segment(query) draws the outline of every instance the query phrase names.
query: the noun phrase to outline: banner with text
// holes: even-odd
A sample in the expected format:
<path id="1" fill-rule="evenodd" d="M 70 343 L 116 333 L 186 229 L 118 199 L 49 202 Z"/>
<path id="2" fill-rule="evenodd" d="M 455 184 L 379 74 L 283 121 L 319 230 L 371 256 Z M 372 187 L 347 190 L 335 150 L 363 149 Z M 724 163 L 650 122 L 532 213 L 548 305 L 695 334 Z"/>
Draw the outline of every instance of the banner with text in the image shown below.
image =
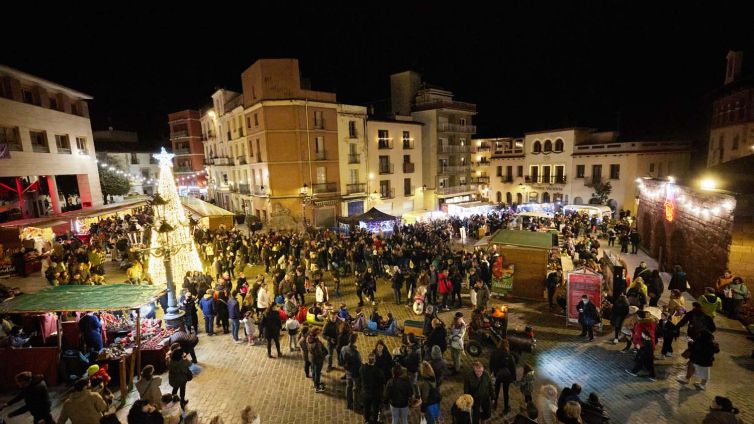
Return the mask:
<path id="1" fill-rule="evenodd" d="M 582 295 L 587 295 L 592 303 L 599 308 L 602 301 L 601 291 L 602 281 L 602 275 L 583 268 L 579 268 L 567 274 L 567 324 L 578 324 L 578 318 L 579 314 L 576 307 L 581 300 Z"/>

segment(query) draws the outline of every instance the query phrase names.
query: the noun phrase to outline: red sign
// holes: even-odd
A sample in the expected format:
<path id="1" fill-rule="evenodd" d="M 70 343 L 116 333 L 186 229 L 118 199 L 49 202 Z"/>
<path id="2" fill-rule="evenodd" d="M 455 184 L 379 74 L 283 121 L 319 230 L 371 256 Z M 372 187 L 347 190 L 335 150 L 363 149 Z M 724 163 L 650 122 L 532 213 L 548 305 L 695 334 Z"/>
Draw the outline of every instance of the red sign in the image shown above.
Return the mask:
<path id="1" fill-rule="evenodd" d="M 667 199 L 664 203 L 664 210 L 665 218 L 667 222 L 672 222 L 675 216 L 675 204 L 673 200 Z"/>
<path id="2" fill-rule="evenodd" d="M 583 295 L 587 295 L 590 301 L 599 309 L 602 301 L 601 295 L 602 275 L 582 269 L 568 273 L 567 282 L 568 310 L 567 317 L 568 323 L 577 323 L 579 314 L 576 308 Z"/>

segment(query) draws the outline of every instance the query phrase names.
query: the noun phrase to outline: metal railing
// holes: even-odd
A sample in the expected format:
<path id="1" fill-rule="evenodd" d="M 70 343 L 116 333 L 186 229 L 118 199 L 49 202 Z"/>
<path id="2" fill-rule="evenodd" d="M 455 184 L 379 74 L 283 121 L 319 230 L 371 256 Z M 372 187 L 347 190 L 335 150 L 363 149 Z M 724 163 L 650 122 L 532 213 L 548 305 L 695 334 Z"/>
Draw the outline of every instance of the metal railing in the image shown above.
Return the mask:
<path id="1" fill-rule="evenodd" d="M 266 196 L 267 194 L 265 187 L 261 185 L 255 185 L 253 188 L 253 194 L 259 196 Z"/>
<path id="2" fill-rule="evenodd" d="M 324 129 L 325 127 L 325 125 L 324 120 L 319 120 L 318 122 L 316 119 L 313 125 L 313 129 Z"/>
<path id="3" fill-rule="evenodd" d="M 472 162 L 472 166 L 488 166 L 490 165 L 490 161 L 488 160 L 484 160 L 480 161 L 476 161 Z"/>
<path id="4" fill-rule="evenodd" d="M 391 199 L 395 197 L 395 189 L 393 188 L 389 188 L 385 189 L 381 188 L 380 193 L 380 198 L 383 199 Z"/>
<path id="5" fill-rule="evenodd" d="M 593 185 L 599 183 L 600 183 L 604 180 L 602 176 L 594 176 L 590 177 L 585 177 L 584 180 L 584 185 L 587 186 Z"/>
<path id="6" fill-rule="evenodd" d="M 442 175 L 461 173 L 466 173 L 470 171 L 470 166 L 466 165 L 457 165 L 455 166 L 449 165 L 447 166 L 442 166 L 438 168 L 438 174 L 444 174 Z"/>
<path id="7" fill-rule="evenodd" d="M 347 184 L 346 186 L 346 190 L 347 194 L 364 193 L 366 192 L 366 184 L 364 183 L 354 183 L 352 184 Z"/>
<path id="8" fill-rule="evenodd" d="M 251 194 L 250 185 L 248 184 L 238 184 L 239 192 L 242 194 Z"/>
<path id="9" fill-rule="evenodd" d="M 392 149 L 393 147 L 393 141 L 389 139 L 378 139 L 378 149 L 382 150 L 387 149 Z"/>
<path id="10" fill-rule="evenodd" d="M 9 150 L 12 151 L 22 151 L 22 146 L 20 142 L 16 141 L 11 141 L 13 142 L 6 142 L 6 146 L 7 145 Z"/>
<path id="11" fill-rule="evenodd" d="M 394 172 L 394 164 L 390 163 L 391 164 L 380 164 L 379 169 L 379 174 L 393 174 Z"/>
<path id="12" fill-rule="evenodd" d="M 460 185 L 456 186 L 444 187 L 438 187 L 435 192 L 440 195 L 456 194 L 475 191 L 479 188 L 475 185 Z"/>
<path id="13" fill-rule="evenodd" d="M 248 162 L 247 161 L 245 156 L 238 156 L 236 159 L 236 165 L 244 165 Z"/>
<path id="14" fill-rule="evenodd" d="M 333 182 L 327 182 L 325 183 L 318 183 L 312 184 L 312 191 L 314 194 L 329 193 L 337 192 L 337 183 Z"/>
<path id="15" fill-rule="evenodd" d="M 193 169 L 191 167 L 187 166 L 178 166 L 174 168 L 175 172 L 182 173 L 194 172 L 193 171 Z"/>
<path id="16" fill-rule="evenodd" d="M 360 162 L 360 154 L 349 154 L 348 157 L 348 163 L 351 164 L 359 164 Z"/>
<path id="17" fill-rule="evenodd" d="M 223 166 L 227 166 L 231 165 L 230 160 L 230 158 L 226 157 L 217 157 L 212 159 L 212 161 L 214 165 Z"/>
<path id="18" fill-rule="evenodd" d="M 476 105 L 471 103 L 457 101 L 453 101 L 432 99 L 428 99 L 426 100 L 420 100 L 416 101 L 415 107 L 419 110 L 438 109 L 445 108 L 462 110 L 474 112 L 476 111 Z"/>
<path id="19" fill-rule="evenodd" d="M 557 175 L 552 177 L 552 183 L 555 184 L 565 184 L 567 181 L 566 176 L 562 175 Z"/>
<path id="20" fill-rule="evenodd" d="M 472 125 L 462 125 L 450 123 L 444 123 L 438 125 L 438 131 L 445 132 L 472 133 L 470 134 L 476 133 L 476 126 Z"/>
<path id="21" fill-rule="evenodd" d="M 175 149 L 173 153 L 176 155 L 186 155 L 190 154 L 190 150 L 188 149 Z"/>
<path id="22" fill-rule="evenodd" d="M 467 145 L 439 145 L 438 149 L 440 153 L 469 153 L 471 150 L 471 146 Z"/>
<path id="23" fill-rule="evenodd" d="M 478 177 L 474 177 L 471 179 L 472 183 L 479 184 L 489 184 L 490 180 L 490 177 L 488 176 L 480 176 Z"/>
<path id="24" fill-rule="evenodd" d="M 181 130 L 179 131 L 171 131 L 170 136 L 172 138 L 188 137 L 188 131 L 186 130 Z"/>
<path id="25" fill-rule="evenodd" d="M 57 149 L 57 153 L 60 154 L 71 154 L 72 152 L 71 148 L 69 147 L 62 147 L 58 146 Z"/>
<path id="26" fill-rule="evenodd" d="M 50 151 L 49 146 L 44 145 L 32 144 L 33 150 L 33 152 L 44 153 L 49 153 Z"/>
<path id="27" fill-rule="evenodd" d="M 504 183 L 512 183 L 513 181 L 513 176 L 507 175 L 505 176 L 501 176 L 501 182 Z"/>
<path id="28" fill-rule="evenodd" d="M 414 149 L 414 141 L 412 140 L 408 140 L 404 139 L 403 141 L 402 139 L 402 146 L 404 150 L 409 150 Z"/>
<path id="29" fill-rule="evenodd" d="M 403 172 L 406 173 L 413 173 L 415 170 L 415 163 L 405 162 L 403 164 Z"/>
<path id="30" fill-rule="evenodd" d="M 491 144 L 488 142 L 483 142 L 478 146 L 477 147 L 477 151 L 490 151 L 491 149 Z"/>

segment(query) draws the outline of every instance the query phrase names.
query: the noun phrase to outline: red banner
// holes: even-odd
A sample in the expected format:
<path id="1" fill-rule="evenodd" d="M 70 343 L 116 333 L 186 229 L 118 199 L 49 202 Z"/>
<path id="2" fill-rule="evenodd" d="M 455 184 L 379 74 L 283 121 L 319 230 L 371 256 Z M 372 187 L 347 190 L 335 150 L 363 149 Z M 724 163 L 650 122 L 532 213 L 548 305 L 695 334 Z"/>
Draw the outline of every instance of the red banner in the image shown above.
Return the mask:
<path id="1" fill-rule="evenodd" d="M 569 273 L 567 279 L 567 287 L 568 309 L 567 319 L 569 323 L 577 323 L 579 314 L 576 307 L 581 300 L 581 297 L 586 294 L 591 302 L 599 309 L 601 305 L 601 293 L 602 278 L 600 274 L 595 273 L 588 271 L 582 269 Z"/>

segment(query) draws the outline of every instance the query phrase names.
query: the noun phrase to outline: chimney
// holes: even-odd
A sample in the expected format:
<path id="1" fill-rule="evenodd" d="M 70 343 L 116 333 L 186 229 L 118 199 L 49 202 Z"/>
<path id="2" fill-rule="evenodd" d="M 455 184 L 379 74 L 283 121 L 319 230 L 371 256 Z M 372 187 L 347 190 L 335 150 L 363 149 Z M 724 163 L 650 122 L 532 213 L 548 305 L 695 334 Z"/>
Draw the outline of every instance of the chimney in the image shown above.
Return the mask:
<path id="1" fill-rule="evenodd" d="M 729 84 L 735 81 L 741 72 L 743 55 L 743 51 L 736 51 L 730 50 L 726 56 L 727 62 L 725 81 L 724 84 Z"/>

